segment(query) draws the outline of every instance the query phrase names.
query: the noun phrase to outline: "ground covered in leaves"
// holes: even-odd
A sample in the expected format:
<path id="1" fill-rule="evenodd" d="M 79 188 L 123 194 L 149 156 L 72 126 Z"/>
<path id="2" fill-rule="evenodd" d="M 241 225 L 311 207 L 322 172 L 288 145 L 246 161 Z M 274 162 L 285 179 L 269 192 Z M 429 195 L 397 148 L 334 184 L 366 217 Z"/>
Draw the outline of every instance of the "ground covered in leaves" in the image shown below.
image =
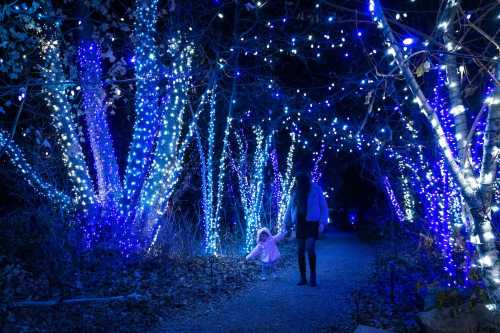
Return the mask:
<path id="1" fill-rule="evenodd" d="M 1 258 L 2 310 L 1 332 L 67 332 L 71 331 L 114 332 L 134 332 L 147 330 L 174 313 L 201 303 L 206 303 L 233 293 L 258 277 L 261 268 L 254 262 L 245 262 L 241 256 L 176 258 L 166 257 L 151 258 L 139 263 L 124 263 L 107 256 L 100 256 L 100 262 L 94 261 L 90 264 L 82 260 L 80 273 L 72 279 L 53 285 L 48 276 L 43 273 L 37 276 L 24 270 L 22 265 L 7 263 L 5 257 Z M 102 298 L 115 296 L 130 296 L 127 300 L 107 301 L 94 300 L 83 303 L 68 304 L 63 302 L 71 299 Z M 49 306 L 39 305 L 15 307 L 20 300 L 31 300 L 35 301 L 56 300 L 59 304 Z M 288 253 L 293 251 L 288 244 L 284 250 L 284 259 L 280 265 L 284 266 L 291 257 Z"/>

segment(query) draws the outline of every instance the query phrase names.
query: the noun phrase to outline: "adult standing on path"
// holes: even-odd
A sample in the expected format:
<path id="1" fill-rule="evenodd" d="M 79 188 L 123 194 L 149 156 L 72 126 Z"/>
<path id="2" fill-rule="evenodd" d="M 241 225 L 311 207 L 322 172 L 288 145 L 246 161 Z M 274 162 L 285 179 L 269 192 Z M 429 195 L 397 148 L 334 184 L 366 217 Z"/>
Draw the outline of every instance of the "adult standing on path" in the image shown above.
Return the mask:
<path id="1" fill-rule="evenodd" d="M 317 283 L 316 278 L 316 258 L 315 243 L 318 238 L 319 233 L 323 231 L 328 221 L 328 209 L 326 201 L 320 186 L 312 182 L 310 176 L 310 169 L 303 167 L 297 173 L 297 175 L 294 194 L 292 194 L 286 217 L 287 224 L 291 224 L 295 227 L 297 242 L 298 262 L 300 274 L 299 286 L 307 284 L 306 271 L 306 260 L 305 253 L 307 250 L 310 270 L 310 278 L 309 283 L 311 287 L 316 287 Z"/>

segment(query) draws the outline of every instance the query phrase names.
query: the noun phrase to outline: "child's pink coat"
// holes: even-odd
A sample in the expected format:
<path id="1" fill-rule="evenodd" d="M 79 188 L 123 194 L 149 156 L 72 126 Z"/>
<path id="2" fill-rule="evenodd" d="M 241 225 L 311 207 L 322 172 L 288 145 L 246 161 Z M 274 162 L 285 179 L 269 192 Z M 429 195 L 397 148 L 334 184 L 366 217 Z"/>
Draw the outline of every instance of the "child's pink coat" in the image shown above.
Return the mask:
<path id="1" fill-rule="evenodd" d="M 256 246 L 246 257 L 247 260 L 253 259 L 259 257 L 260 262 L 269 263 L 276 261 L 280 257 L 280 253 L 276 243 L 284 239 L 285 233 L 284 229 L 278 234 L 273 236 L 268 228 L 261 228 L 257 234 L 257 239 L 259 239 L 262 232 L 266 232 L 269 236 L 264 242 L 258 242 Z"/>

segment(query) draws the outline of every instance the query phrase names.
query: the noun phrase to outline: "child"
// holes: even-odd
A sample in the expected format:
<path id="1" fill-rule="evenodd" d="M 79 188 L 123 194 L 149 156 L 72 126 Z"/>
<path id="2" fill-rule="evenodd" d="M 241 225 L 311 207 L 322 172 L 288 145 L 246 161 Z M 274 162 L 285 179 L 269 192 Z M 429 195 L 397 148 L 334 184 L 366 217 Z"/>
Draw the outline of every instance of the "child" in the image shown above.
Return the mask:
<path id="1" fill-rule="evenodd" d="M 257 244 L 253 250 L 246 256 L 246 260 L 254 259 L 258 257 L 262 264 L 262 273 L 261 280 L 267 280 L 267 276 L 271 273 L 274 279 L 276 275 L 274 269 L 275 264 L 280 257 L 280 253 L 277 246 L 278 242 L 284 239 L 285 233 L 284 229 L 278 234 L 274 236 L 271 233 L 269 229 L 264 227 L 258 230 L 257 235 Z"/>

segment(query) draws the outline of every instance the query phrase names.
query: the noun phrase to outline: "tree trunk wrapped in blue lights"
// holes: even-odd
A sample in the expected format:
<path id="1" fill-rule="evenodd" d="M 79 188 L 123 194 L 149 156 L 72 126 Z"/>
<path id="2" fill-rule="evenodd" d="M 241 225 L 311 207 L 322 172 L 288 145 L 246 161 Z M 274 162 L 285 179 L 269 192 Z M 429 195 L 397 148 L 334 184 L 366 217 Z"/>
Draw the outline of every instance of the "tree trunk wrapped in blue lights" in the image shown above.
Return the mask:
<path id="1" fill-rule="evenodd" d="M 93 156 L 98 188 L 98 197 L 101 204 L 106 210 L 114 211 L 110 218 L 118 218 L 117 203 L 122 199 L 122 189 L 116 157 L 106 115 L 106 109 L 104 104 L 105 94 L 102 82 L 101 55 L 100 49 L 96 43 L 83 41 L 79 49 L 80 71 L 83 99 L 83 105 L 90 144 Z"/>
<path id="2" fill-rule="evenodd" d="M 457 184 L 460 190 L 472 218 L 475 240 L 480 257 L 478 262 L 485 272 L 486 282 L 493 297 L 498 299 L 500 291 L 500 265 L 495 244 L 495 236 L 492 231 L 491 220 L 491 203 L 493 186 L 495 182 L 500 144 L 500 88 L 497 83 L 494 93 L 484 101 L 489 110 L 484 138 L 483 149 L 480 172 L 477 176 L 470 170 L 467 162 L 459 163 L 460 151 L 467 146 L 459 142 L 459 156 L 453 152 L 438 115 L 425 96 L 409 66 L 385 17 L 379 0 L 369 0 L 369 9 L 377 25 L 382 31 L 388 49 L 387 53 L 393 57 L 395 63 L 402 73 L 421 111 L 425 115 L 434 131 L 438 145 L 442 152 L 447 168 Z M 464 128 L 466 124 L 460 115 L 465 111 L 458 88 L 459 84 L 455 76 L 456 66 L 453 56 L 449 56 L 445 59 L 448 72 L 448 87 L 451 105 L 450 113 L 455 116 L 457 140 L 464 140 Z M 448 0 L 443 14 L 439 19 L 437 28 L 443 30 L 443 38 L 446 42 L 447 53 L 453 52 L 456 48 L 448 30 L 454 29 L 452 19 L 456 11 L 453 7 L 459 5 L 457 0 Z M 500 78 L 500 65 L 496 63 L 494 76 L 497 82 Z M 463 152 L 463 158 L 467 157 L 467 152 Z"/>

